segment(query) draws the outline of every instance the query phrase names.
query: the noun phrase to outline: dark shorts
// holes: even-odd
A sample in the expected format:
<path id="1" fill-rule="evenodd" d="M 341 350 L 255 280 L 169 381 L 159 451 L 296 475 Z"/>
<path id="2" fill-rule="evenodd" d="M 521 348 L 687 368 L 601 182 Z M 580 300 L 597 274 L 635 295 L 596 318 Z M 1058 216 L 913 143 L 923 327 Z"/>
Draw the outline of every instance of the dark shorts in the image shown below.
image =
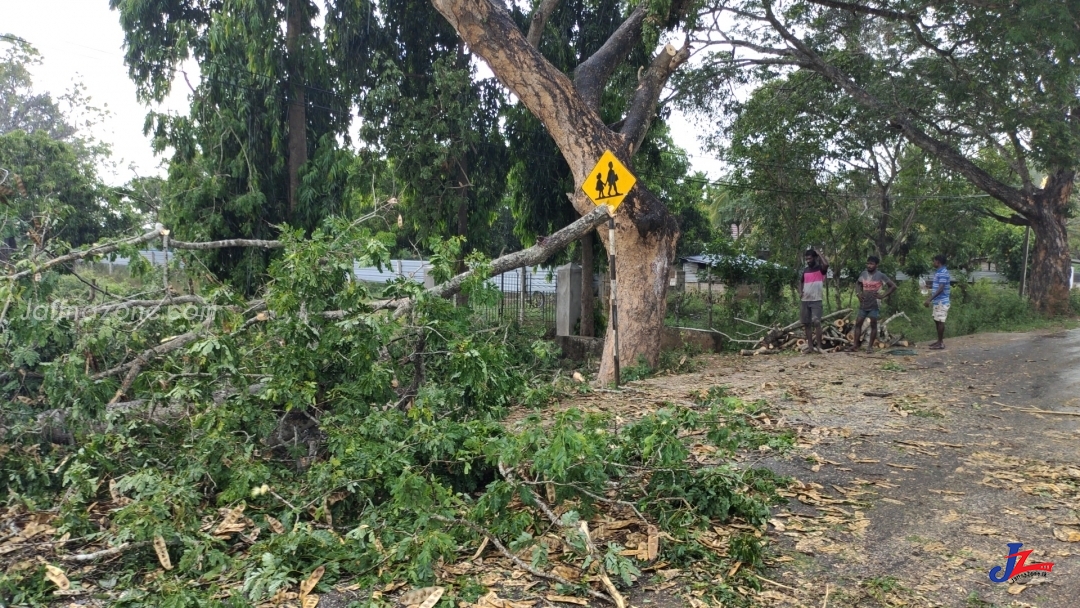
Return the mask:
<path id="1" fill-rule="evenodd" d="M 860 309 L 857 316 L 857 321 L 861 320 L 868 317 L 875 320 L 879 319 L 880 311 L 879 309 L 872 309 L 866 310 Z"/>
<path id="2" fill-rule="evenodd" d="M 804 325 L 813 323 L 814 324 L 820 323 L 822 315 L 822 301 L 802 301 L 800 309 L 800 320 Z"/>

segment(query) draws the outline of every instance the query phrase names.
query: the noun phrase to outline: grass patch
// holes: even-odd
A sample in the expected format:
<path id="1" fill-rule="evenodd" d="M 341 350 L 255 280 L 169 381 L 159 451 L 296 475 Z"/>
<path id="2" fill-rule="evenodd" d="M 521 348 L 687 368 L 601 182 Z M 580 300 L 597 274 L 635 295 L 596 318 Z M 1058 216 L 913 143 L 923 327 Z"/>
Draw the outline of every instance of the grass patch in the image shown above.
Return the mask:
<path id="1" fill-rule="evenodd" d="M 649 365 L 643 358 L 639 358 L 636 364 L 620 368 L 621 382 L 632 382 L 663 374 L 676 374 L 689 373 L 699 370 L 703 364 L 696 357 L 700 354 L 699 350 L 690 346 L 683 347 L 685 348 L 662 351 L 655 367 Z"/>

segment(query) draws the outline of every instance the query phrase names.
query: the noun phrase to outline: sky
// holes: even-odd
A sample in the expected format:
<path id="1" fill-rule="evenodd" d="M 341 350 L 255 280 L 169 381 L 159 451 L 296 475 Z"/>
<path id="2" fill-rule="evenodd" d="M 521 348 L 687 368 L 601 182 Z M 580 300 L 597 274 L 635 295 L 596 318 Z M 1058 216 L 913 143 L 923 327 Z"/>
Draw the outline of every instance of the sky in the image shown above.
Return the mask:
<path id="1" fill-rule="evenodd" d="M 110 144 L 113 150 L 112 167 L 103 168 L 102 178 L 111 185 L 121 185 L 136 176 L 165 175 L 161 157 L 154 157 L 149 139 L 141 131 L 149 108 L 137 100 L 135 84 L 129 79 L 124 61 L 123 34 L 116 13 L 108 9 L 108 0 L 0 0 L 0 34 L 10 34 L 26 40 L 41 53 L 43 62 L 33 69 L 35 91 L 49 91 L 55 98 L 70 89 L 75 81 L 83 82 L 92 104 L 108 109 L 109 114 L 94 134 L 100 140 Z M 721 178 L 721 164 L 702 148 L 695 136 L 701 129 L 686 117 L 675 113 L 669 122 L 674 140 L 688 152 L 694 169 L 704 171 L 713 179 Z M 189 89 L 182 76 L 178 74 L 171 96 L 154 110 L 187 113 Z M 184 67 L 193 84 L 197 81 L 198 67 L 193 63 Z"/>

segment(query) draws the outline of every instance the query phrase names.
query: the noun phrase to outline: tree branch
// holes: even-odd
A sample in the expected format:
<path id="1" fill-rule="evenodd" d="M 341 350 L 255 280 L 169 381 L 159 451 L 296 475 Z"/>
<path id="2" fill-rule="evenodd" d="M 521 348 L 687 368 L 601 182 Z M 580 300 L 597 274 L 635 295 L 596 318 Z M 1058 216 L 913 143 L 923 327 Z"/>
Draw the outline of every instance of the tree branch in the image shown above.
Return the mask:
<path id="1" fill-rule="evenodd" d="M 77 251 L 49 260 L 37 267 L 0 278 L 13 281 L 64 263 L 96 256 L 106 255 L 124 247 L 137 245 L 152 241 L 160 237 L 159 230 L 155 230 L 133 237 L 112 243 L 95 246 L 85 250 Z"/>
<path id="2" fill-rule="evenodd" d="M 1030 226 L 1030 221 L 1026 218 L 1020 215 L 1014 214 L 1010 216 L 1002 216 L 988 209 L 983 208 L 978 210 L 979 213 L 1003 223 L 1019 226 Z"/>
<path id="3" fill-rule="evenodd" d="M 548 20 L 559 4 L 559 0 L 542 0 L 530 20 L 530 27 L 527 36 L 529 44 L 538 49 Z"/>
<path id="4" fill-rule="evenodd" d="M 815 4 L 826 7 L 843 10 L 851 12 L 876 16 L 892 19 L 903 20 L 913 18 L 915 15 L 884 9 L 880 9 L 863 5 L 833 0 L 808 0 L 811 4 Z"/>
<path id="5" fill-rule="evenodd" d="M 765 0 L 764 5 L 766 18 L 778 34 L 793 47 L 795 51 L 806 59 L 812 69 L 849 94 L 857 103 L 882 114 L 891 126 L 899 131 L 915 145 L 940 159 L 946 166 L 962 175 L 977 187 L 1020 214 L 1029 214 L 1034 212 L 1020 191 L 999 181 L 947 143 L 933 137 L 915 125 L 908 113 L 882 101 L 856 83 L 852 78 L 825 60 L 800 39 L 791 33 L 776 17 L 772 10 L 771 0 Z"/>
<path id="6" fill-rule="evenodd" d="M 621 131 L 632 143 L 631 152 L 639 148 L 656 113 L 658 99 L 669 79 L 676 69 L 689 58 L 690 53 L 688 41 L 678 50 L 669 44 L 658 53 L 640 79 Z"/>
<path id="7" fill-rule="evenodd" d="M 576 68 L 574 74 L 574 84 L 578 92 L 587 105 L 595 110 L 599 108 L 601 94 L 611 76 L 633 48 L 641 40 L 642 27 L 646 13 L 647 3 L 641 3 L 635 9 L 599 49 Z"/>
<path id="8" fill-rule="evenodd" d="M 592 211 L 529 248 L 500 257 L 491 262 L 491 272 L 493 276 L 519 268 L 539 264 L 606 221 L 608 217 L 606 206 L 598 206 Z M 454 277 L 447 281 L 425 291 L 427 295 L 445 298 L 460 292 L 464 282 L 476 273 L 471 269 Z M 396 303 L 395 318 L 401 317 L 411 310 L 414 302 L 411 298 Z"/>
<path id="9" fill-rule="evenodd" d="M 203 242 L 190 242 L 170 240 L 169 244 L 173 249 L 192 250 L 205 250 L 235 247 L 248 247 L 268 249 L 273 249 L 282 248 L 286 245 L 283 241 L 275 240 L 241 239 L 228 239 L 224 240 Z"/>
<path id="10" fill-rule="evenodd" d="M 545 59 L 536 48 L 529 44 L 505 8 L 487 0 L 432 0 L 433 5 L 450 23 L 472 51 L 485 60 L 499 81 L 514 93 L 543 124 L 559 148 L 577 179 L 582 180 L 604 151 L 610 149 L 618 153 L 625 147 L 620 137 L 608 129 L 594 108 L 585 102 L 567 76 Z"/>

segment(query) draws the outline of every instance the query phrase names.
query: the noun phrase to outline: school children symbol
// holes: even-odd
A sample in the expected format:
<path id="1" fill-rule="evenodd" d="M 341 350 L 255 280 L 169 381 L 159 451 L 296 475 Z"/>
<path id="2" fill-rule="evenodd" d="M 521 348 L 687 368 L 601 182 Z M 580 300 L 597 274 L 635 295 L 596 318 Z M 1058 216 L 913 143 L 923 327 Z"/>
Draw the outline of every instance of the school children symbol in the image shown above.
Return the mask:
<path id="1" fill-rule="evenodd" d="M 591 172 L 582 187 L 587 196 L 597 205 L 608 205 L 613 214 L 618 207 L 637 181 L 635 176 L 617 159 L 610 150 L 604 153 Z"/>

